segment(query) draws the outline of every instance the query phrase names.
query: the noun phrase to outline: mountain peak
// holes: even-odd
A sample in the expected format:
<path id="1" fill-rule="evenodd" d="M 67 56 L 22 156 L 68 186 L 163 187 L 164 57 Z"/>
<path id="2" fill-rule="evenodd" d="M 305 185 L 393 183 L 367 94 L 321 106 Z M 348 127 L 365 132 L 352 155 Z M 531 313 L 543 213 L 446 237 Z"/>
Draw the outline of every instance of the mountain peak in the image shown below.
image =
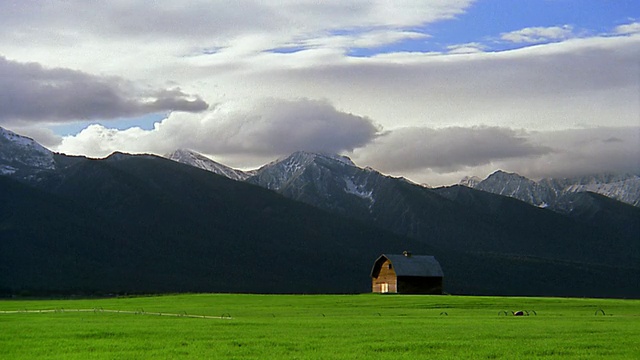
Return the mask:
<path id="1" fill-rule="evenodd" d="M 119 151 L 114 151 L 106 157 L 103 159 L 110 161 L 117 161 L 129 159 L 135 157 L 155 157 L 155 155 L 147 154 L 144 153 L 140 154 L 135 154 L 127 153 Z"/>
<path id="2" fill-rule="evenodd" d="M 193 150 L 181 148 L 163 156 L 166 158 L 181 163 L 192 166 L 221 175 L 234 180 L 242 181 L 253 175 L 253 172 L 249 171 L 246 172 L 241 170 L 237 170 L 217 162 Z"/>
<path id="3" fill-rule="evenodd" d="M 313 177 L 317 177 L 321 173 L 327 173 L 342 172 L 345 168 L 354 169 L 358 168 L 348 157 L 334 154 L 320 153 L 305 151 L 297 151 L 286 157 L 276 160 L 258 169 L 256 175 L 250 180 L 253 182 L 269 189 L 278 191 L 304 173 L 312 169 Z"/>
<path id="4" fill-rule="evenodd" d="M 489 179 L 493 178 L 504 179 L 510 179 L 527 180 L 532 181 L 525 177 L 520 175 L 516 173 L 508 172 L 501 170 L 497 170 L 491 174 L 486 178 Z"/>
<path id="5" fill-rule="evenodd" d="M 173 160 L 180 162 L 179 159 L 185 159 L 198 160 L 218 163 L 203 155 L 195 151 L 188 149 L 184 148 L 180 148 L 170 153 L 164 155 L 164 157 Z"/>
<path id="6" fill-rule="evenodd" d="M 51 170 L 55 168 L 55 163 L 53 157 L 53 153 L 32 139 L 15 133 L 4 128 L 0 127 L 0 174 L 12 174 L 22 169 L 41 170 Z"/>
<path id="7" fill-rule="evenodd" d="M 289 159 L 294 159 L 303 163 L 314 161 L 318 159 L 324 159 L 334 161 L 345 164 L 351 166 L 356 166 L 349 157 L 341 155 L 328 153 L 316 152 L 302 151 L 298 151 L 293 153 L 281 161 L 285 161 Z"/>
<path id="8" fill-rule="evenodd" d="M 477 186 L 482 180 L 482 179 L 476 176 L 466 176 L 460 180 L 459 184 L 468 187 L 473 188 Z"/>
<path id="9" fill-rule="evenodd" d="M 197 152 L 190 149 L 182 148 L 181 148 L 165 155 L 165 157 L 172 156 L 191 156 L 200 158 L 201 157 L 205 157 L 205 156 Z"/>
<path id="10" fill-rule="evenodd" d="M 632 174 L 616 174 L 606 173 L 570 178 L 546 178 L 539 181 L 532 180 L 518 174 L 498 170 L 483 180 L 476 183 L 469 177 L 462 180 L 461 184 L 481 190 L 518 199 L 540 207 L 549 207 L 553 208 L 562 201 L 567 195 L 578 192 L 591 192 L 599 194 L 636 206 L 640 206 L 640 176 Z"/>

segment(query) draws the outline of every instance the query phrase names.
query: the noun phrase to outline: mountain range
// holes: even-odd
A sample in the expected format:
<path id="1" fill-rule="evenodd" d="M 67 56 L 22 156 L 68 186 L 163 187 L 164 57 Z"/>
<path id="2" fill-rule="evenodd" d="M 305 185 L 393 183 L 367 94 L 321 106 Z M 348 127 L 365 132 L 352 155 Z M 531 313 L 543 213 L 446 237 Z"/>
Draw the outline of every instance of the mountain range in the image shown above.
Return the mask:
<path id="1" fill-rule="evenodd" d="M 399 236 L 351 222 L 307 205 L 289 200 L 268 190 L 155 156 L 117 154 L 98 160 L 54 154 L 54 169 L 42 169 L 31 177 L 0 176 L 0 293 L 33 295 L 186 292 L 333 293 L 362 292 L 369 288 L 368 269 L 379 254 L 385 251 L 399 252 L 411 245 Z M 428 252 L 428 246 L 415 245 Z"/>
<path id="2" fill-rule="evenodd" d="M 90 159 L 50 153 L 33 141 L 3 129 L 0 140 L 0 210 L 0 293 L 112 293 L 188 291 L 290 293 L 337 293 L 366 292 L 370 290 L 369 269 L 381 253 L 399 253 L 404 250 L 433 255 L 441 262 L 445 275 L 445 291 L 459 294 L 640 297 L 640 208 L 589 192 L 575 193 L 571 215 L 532 205 L 520 200 L 461 185 L 431 189 L 366 168 L 360 168 L 344 156 L 298 152 L 251 172 L 234 170 L 194 152 L 179 150 L 167 156 L 175 161 L 156 156 L 115 153 L 104 159 Z"/>
<path id="3" fill-rule="evenodd" d="M 186 164 L 208 171 L 218 174 L 231 179 L 241 181 L 245 180 L 254 174 L 256 172 L 246 172 L 241 170 L 237 170 L 214 161 L 203 155 L 193 151 L 185 149 L 179 149 L 164 156 L 165 157 L 180 163 Z"/>
<path id="4" fill-rule="evenodd" d="M 441 259 L 452 272 L 466 267 L 477 269 L 472 274 L 463 270 L 459 276 L 464 278 L 465 287 L 449 287 L 454 291 L 467 291 L 482 282 L 484 289 L 475 290 L 504 293 L 511 290 L 519 295 L 528 291 L 562 293 L 562 288 L 574 288 L 586 278 L 572 279 L 573 285 L 559 282 L 541 282 L 527 271 L 542 273 L 579 273 L 578 267 L 605 263 L 623 270 L 624 278 L 639 278 L 638 266 L 640 223 L 640 209 L 590 192 L 573 192 L 564 199 L 572 199 L 572 213 L 553 211 L 524 203 L 515 199 L 461 186 L 456 186 L 431 189 L 413 183 L 405 179 L 386 176 L 370 168 L 361 169 L 344 156 L 298 152 L 253 171 L 244 181 L 278 192 L 286 197 L 419 241 L 441 251 Z M 502 280 L 509 286 L 497 285 L 492 277 L 497 271 L 502 274 Z M 608 272 L 599 267 L 598 276 Z M 465 265 L 460 267 L 460 260 L 464 257 Z"/>
<path id="5" fill-rule="evenodd" d="M 459 185 L 514 198 L 542 208 L 549 208 L 562 212 L 570 212 L 569 205 L 571 194 L 586 192 L 596 193 L 640 208 L 640 174 L 616 174 L 606 173 L 570 178 L 545 178 L 538 181 L 532 180 L 515 173 L 510 173 L 498 170 L 483 180 L 475 176 L 469 176 L 462 179 Z M 289 185 L 282 184 L 285 179 L 274 179 L 270 182 L 264 179 L 265 174 L 260 182 L 255 179 L 247 180 L 259 174 L 271 173 L 275 175 L 279 173 L 294 173 L 309 164 L 309 159 L 317 156 L 336 160 L 354 166 L 356 165 L 347 157 L 329 154 L 317 154 L 301 152 L 297 152 L 286 158 L 275 161 L 257 170 L 245 171 L 235 169 L 219 163 L 203 155 L 191 150 L 181 149 L 166 155 L 166 158 L 203 169 L 237 180 L 249 181 L 270 189 L 280 191 L 280 187 Z M 367 195 L 350 188 L 362 196 Z"/>
<path id="6" fill-rule="evenodd" d="M 548 178 L 537 181 L 531 180 L 517 174 L 497 171 L 483 180 L 472 177 L 464 178 L 460 183 L 466 186 L 496 194 L 512 197 L 540 207 L 549 207 L 561 212 L 570 212 L 571 208 L 567 206 L 567 198 L 571 198 L 572 193 L 590 192 L 599 194 L 637 207 L 640 206 L 640 174 L 600 174 L 566 179 Z"/>

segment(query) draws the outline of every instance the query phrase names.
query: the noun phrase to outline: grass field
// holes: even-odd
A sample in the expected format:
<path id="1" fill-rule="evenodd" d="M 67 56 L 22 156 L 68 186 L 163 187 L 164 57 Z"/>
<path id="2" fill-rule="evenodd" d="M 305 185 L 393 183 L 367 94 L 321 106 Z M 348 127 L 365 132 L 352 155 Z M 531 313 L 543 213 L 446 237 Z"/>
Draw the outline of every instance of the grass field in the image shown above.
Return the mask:
<path id="1" fill-rule="evenodd" d="M 177 358 L 232 359 L 456 359 L 462 358 L 501 359 L 571 358 L 582 359 L 640 359 L 640 300 L 434 296 L 362 295 L 269 295 L 198 294 L 146 297 L 70 300 L 0 300 L 0 359 L 173 359 Z M 530 316 L 512 316 L 511 311 L 527 310 Z"/>

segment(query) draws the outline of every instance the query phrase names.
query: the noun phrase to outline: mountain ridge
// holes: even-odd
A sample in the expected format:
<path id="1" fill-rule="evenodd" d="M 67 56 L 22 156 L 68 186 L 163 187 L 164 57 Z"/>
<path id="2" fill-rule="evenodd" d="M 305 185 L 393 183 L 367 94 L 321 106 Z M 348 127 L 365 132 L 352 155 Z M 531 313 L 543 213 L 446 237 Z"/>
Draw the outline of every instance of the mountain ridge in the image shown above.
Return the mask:
<path id="1" fill-rule="evenodd" d="M 268 190 L 155 156 L 122 156 L 116 161 L 69 158 L 57 154 L 57 161 L 67 164 L 56 174 L 44 174 L 35 185 L 4 176 L 0 180 L 0 193 L 3 199 L 0 207 L 0 289 L 10 293 L 50 294 L 55 293 L 236 292 L 283 293 L 344 293 L 363 292 L 369 290 L 368 269 L 379 253 L 391 250 L 399 253 L 406 246 L 430 252 L 429 247 L 385 232 L 345 220 L 307 205 L 289 200 Z M 38 216 L 32 216 L 34 207 Z"/>
<path id="2" fill-rule="evenodd" d="M 505 196 L 513 197 L 539 207 L 549 207 L 560 197 L 565 194 L 577 192 L 593 192 L 640 208 L 640 174 L 623 174 L 601 173 L 578 177 L 568 178 L 545 178 L 537 181 L 529 179 L 516 173 L 511 173 L 501 170 L 497 170 L 484 179 L 474 176 L 466 176 L 458 183 L 461 185 Z M 248 180 L 256 175 L 263 169 L 270 168 L 285 160 L 297 159 L 298 163 L 302 164 L 317 156 L 321 158 L 339 160 L 348 165 L 356 166 L 348 157 L 334 154 L 324 154 L 301 151 L 292 153 L 288 156 L 275 160 L 255 170 L 244 172 L 216 162 L 201 154 L 191 151 L 192 154 L 196 154 L 216 164 L 225 168 L 227 173 L 235 171 L 243 174 L 242 176 L 228 175 L 221 171 L 209 170 L 233 179 L 253 182 L 257 180 Z M 170 157 L 170 153 L 164 157 L 207 170 L 207 165 L 201 165 L 174 157 Z M 273 191 L 283 184 L 262 184 Z M 521 184 L 522 193 L 517 193 L 518 187 L 510 189 L 515 183 Z M 370 168 L 363 168 L 367 170 L 376 171 Z M 306 156 L 307 160 L 299 161 Z"/>
<path id="3" fill-rule="evenodd" d="M 221 175 L 234 180 L 238 180 L 242 181 L 253 175 L 253 171 L 247 171 L 237 170 L 217 162 L 195 151 L 187 149 L 179 149 L 165 155 L 164 157 L 181 163 L 189 165 Z"/>
<path id="4" fill-rule="evenodd" d="M 33 173 L 42 170 L 51 170 L 55 169 L 55 164 L 53 158 L 53 153 L 32 139 L 15 133 L 0 127 L 0 175 L 8 175 L 18 173 L 17 176 L 27 177 Z"/>
<path id="5" fill-rule="evenodd" d="M 485 180 L 470 182 L 465 178 L 460 182 L 464 185 L 477 189 L 505 196 L 513 197 L 539 207 L 548 207 L 561 211 L 568 210 L 559 205 L 568 194 L 583 192 L 593 192 L 640 208 L 640 175 L 634 174 L 615 174 L 605 173 L 579 177 L 558 179 L 550 178 L 535 181 L 514 173 L 510 173 L 499 170 L 489 175 Z"/>
<path id="6" fill-rule="evenodd" d="M 115 153 L 103 160 L 54 154 L 55 169 L 40 169 L 27 178 L 11 173 L 0 178 L 0 292 L 155 292 L 178 291 L 279 292 L 367 292 L 370 288 L 369 269 L 380 253 L 400 253 L 403 249 L 437 256 L 445 272 L 445 291 L 458 294 L 503 295 L 640 297 L 640 245 L 638 241 L 640 209 L 591 193 L 575 193 L 571 207 L 579 210 L 567 215 L 536 207 L 516 199 L 461 186 L 430 189 L 399 178 L 389 177 L 369 168 L 360 168 L 347 158 L 300 152 L 266 165 L 245 181 L 235 181 L 225 176 L 156 156 Z M 264 184 L 273 184 L 271 191 Z"/>

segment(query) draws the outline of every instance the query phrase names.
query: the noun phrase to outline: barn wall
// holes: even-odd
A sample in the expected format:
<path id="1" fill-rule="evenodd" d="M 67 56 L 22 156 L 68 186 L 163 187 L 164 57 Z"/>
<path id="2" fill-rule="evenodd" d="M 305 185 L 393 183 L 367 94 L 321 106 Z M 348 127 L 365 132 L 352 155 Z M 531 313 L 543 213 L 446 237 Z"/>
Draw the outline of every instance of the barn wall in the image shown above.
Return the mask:
<path id="1" fill-rule="evenodd" d="M 434 294 L 438 295 L 442 294 L 443 288 L 443 279 L 440 277 L 399 277 L 397 280 L 397 292 L 403 294 Z"/>
<path id="2" fill-rule="evenodd" d="M 388 284 L 388 293 L 394 293 L 398 292 L 397 283 L 398 285 L 396 274 L 393 268 L 389 268 L 390 263 L 388 259 L 382 263 L 378 277 L 372 279 L 372 292 L 377 293 L 382 292 L 382 284 Z"/>

